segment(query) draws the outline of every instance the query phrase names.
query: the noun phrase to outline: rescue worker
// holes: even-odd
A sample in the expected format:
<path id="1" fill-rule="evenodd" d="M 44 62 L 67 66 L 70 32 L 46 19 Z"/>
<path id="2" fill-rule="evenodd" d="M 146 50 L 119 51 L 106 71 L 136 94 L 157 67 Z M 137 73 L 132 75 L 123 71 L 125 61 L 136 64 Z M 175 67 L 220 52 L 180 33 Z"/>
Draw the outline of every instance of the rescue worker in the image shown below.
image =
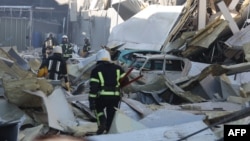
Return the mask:
<path id="1" fill-rule="evenodd" d="M 84 41 L 84 45 L 83 50 L 88 51 L 90 51 L 91 47 L 90 42 L 88 38 L 85 38 Z"/>
<path id="2" fill-rule="evenodd" d="M 52 54 L 53 48 L 54 47 L 57 45 L 58 45 L 58 43 L 56 39 L 53 35 L 54 34 L 50 33 L 47 35 L 47 37 L 44 42 L 42 46 L 42 53 L 43 61 L 44 61 Z"/>
<path id="3" fill-rule="evenodd" d="M 105 49 L 100 49 L 102 50 L 98 51 L 96 55 L 96 59 L 97 63 L 95 68 L 91 71 L 90 79 L 89 104 L 90 110 L 94 112 L 96 116 L 97 121 L 98 129 L 95 134 L 102 134 L 106 131 L 107 134 L 109 130 L 115 114 L 115 107 L 119 108 L 120 103 L 121 99 L 121 95 L 120 90 L 122 85 L 121 85 L 119 80 L 126 80 L 125 83 L 128 82 L 128 78 L 122 78 L 126 75 L 125 74 L 124 70 L 119 66 L 115 64 L 110 62 L 111 58 L 109 52 Z"/>
<path id="4" fill-rule="evenodd" d="M 69 42 L 68 36 L 67 35 L 63 35 L 62 38 L 62 43 L 59 45 L 62 47 L 63 57 L 66 61 L 70 58 L 72 58 L 73 48 L 72 44 L 70 43 Z"/>
<path id="5" fill-rule="evenodd" d="M 90 42 L 88 38 L 85 38 L 84 40 L 84 44 L 81 54 L 82 57 L 87 57 L 89 54 L 89 52 L 91 48 Z"/>
<path id="6" fill-rule="evenodd" d="M 67 91 L 70 91 L 70 87 L 68 77 L 68 75 L 66 63 L 62 56 L 62 50 L 61 46 L 57 46 L 53 48 L 53 55 L 49 56 L 41 65 L 39 69 L 40 70 L 44 68 L 47 68 L 48 72 L 47 76 L 44 77 L 48 77 L 46 78 L 53 80 L 60 80 L 64 78 L 65 88 L 66 86 Z M 43 76 L 42 74 L 38 74 L 39 76 Z"/>

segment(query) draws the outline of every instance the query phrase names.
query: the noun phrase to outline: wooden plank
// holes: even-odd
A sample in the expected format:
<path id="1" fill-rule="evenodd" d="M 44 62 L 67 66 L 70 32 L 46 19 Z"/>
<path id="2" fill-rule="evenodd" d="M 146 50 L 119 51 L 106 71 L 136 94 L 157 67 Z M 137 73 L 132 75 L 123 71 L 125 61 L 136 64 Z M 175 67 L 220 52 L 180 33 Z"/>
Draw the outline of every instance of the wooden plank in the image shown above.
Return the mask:
<path id="1" fill-rule="evenodd" d="M 198 30 L 205 28 L 206 24 L 206 16 L 204 15 L 207 15 L 206 6 L 207 8 L 207 4 L 208 3 L 204 2 L 204 0 L 199 0 L 198 5 L 198 12 L 199 10 L 198 15 Z"/>
<path id="2" fill-rule="evenodd" d="M 235 10 L 235 8 L 239 2 L 239 0 L 232 0 L 229 6 L 227 7 L 231 10 Z"/>
<path id="3" fill-rule="evenodd" d="M 223 13 L 223 15 L 228 22 L 230 28 L 233 34 L 234 34 L 240 31 L 238 26 L 231 15 L 224 1 L 220 1 L 222 2 L 217 3 L 217 5 L 222 13 Z"/>

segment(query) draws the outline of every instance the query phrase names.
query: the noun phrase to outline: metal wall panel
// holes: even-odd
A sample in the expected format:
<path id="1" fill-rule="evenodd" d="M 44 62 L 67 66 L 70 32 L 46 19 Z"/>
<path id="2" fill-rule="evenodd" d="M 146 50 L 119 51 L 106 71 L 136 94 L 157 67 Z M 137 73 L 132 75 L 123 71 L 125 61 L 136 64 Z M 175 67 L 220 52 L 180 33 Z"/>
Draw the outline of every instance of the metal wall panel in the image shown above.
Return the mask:
<path id="1" fill-rule="evenodd" d="M 39 34 L 39 43 L 41 48 L 42 44 L 46 37 L 49 32 L 53 33 L 57 39 L 58 41 L 59 39 L 58 35 L 62 32 L 62 26 L 58 23 L 47 22 L 45 21 L 39 20 L 35 20 L 33 23 L 33 33 L 40 33 Z M 33 47 L 36 44 L 38 43 L 33 43 Z M 34 36 L 32 41 L 34 41 L 35 37 Z M 36 35 L 38 34 L 34 34 Z M 37 47 L 36 45 L 35 47 Z"/>
<path id="2" fill-rule="evenodd" d="M 14 18 L 0 18 L 0 42 L 1 46 L 17 46 L 17 49 L 20 50 L 24 50 L 28 44 L 28 40 L 26 38 L 27 35 L 29 35 L 29 29 L 27 28 L 28 24 L 28 19 Z"/>
<path id="3" fill-rule="evenodd" d="M 70 0 L 69 3 L 69 7 L 70 21 L 73 22 L 77 21 L 77 0 Z"/>
<path id="4" fill-rule="evenodd" d="M 93 52 L 94 50 L 96 51 L 102 48 L 101 47 L 101 46 L 106 45 L 108 40 L 110 27 L 111 21 L 110 17 L 108 17 L 107 11 L 103 10 L 98 10 L 100 11 L 85 11 L 88 12 L 89 18 L 86 18 L 86 13 L 82 15 L 81 20 L 79 20 L 79 22 L 73 24 L 71 33 L 75 33 L 73 34 L 72 35 L 72 41 L 80 46 L 84 45 L 83 40 L 86 36 L 87 37 L 90 39 L 91 45 Z M 85 35 L 82 34 L 84 33 Z"/>
<path id="5" fill-rule="evenodd" d="M 42 46 L 42 41 L 46 38 L 46 34 L 50 32 L 54 33 L 56 35 L 62 31 L 61 26 L 59 23 L 53 23 L 45 21 L 37 20 L 33 20 L 33 24 L 30 24 L 29 19 L 25 18 L 13 18 L 1 17 L 0 20 L 0 46 L 16 46 L 18 50 L 18 51 L 22 51 L 27 50 L 30 45 L 30 39 L 31 41 L 31 47 L 35 47 L 32 45 L 36 44 L 33 42 L 40 42 L 35 45 L 39 44 Z M 33 33 L 38 33 L 42 36 L 37 40 L 32 40 L 36 37 L 29 37 L 30 31 L 31 27 L 32 28 L 32 35 L 38 35 Z"/>

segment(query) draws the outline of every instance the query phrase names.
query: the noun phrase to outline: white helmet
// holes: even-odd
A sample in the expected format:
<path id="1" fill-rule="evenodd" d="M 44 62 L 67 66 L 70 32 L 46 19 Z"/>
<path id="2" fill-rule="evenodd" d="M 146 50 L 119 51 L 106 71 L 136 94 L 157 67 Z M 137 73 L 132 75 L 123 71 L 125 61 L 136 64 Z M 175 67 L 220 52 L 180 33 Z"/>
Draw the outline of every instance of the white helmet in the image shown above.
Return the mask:
<path id="1" fill-rule="evenodd" d="M 102 49 L 98 51 L 96 55 L 96 61 L 111 61 L 110 53 L 105 49 Z"/>
<path id="2" fill-rule="evenodd" d="M 68 38 L 68 36 L 67 35 L 63 35 L 62 38 Z"/>
<path id="3" fill-rule="evenodd" d="M 62 54 L 62 47 L 60 46 L 55 46 L 53 49 L 53 53 L 58 53 Z"/>

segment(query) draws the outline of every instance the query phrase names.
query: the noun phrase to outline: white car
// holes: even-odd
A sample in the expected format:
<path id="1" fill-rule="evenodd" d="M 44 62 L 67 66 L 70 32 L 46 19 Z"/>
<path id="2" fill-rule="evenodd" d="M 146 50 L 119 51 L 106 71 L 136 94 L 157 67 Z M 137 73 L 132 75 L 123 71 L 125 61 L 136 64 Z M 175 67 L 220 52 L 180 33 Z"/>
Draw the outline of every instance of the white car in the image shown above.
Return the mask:
<path id="1" fill-rule="evenodd" d="M 211 64 L 200 63 L 198 62 L 193 62 L 186 58 L 179 57 L 172 55 L 164 54 L 146 55 L 142 55 L 138 54 L 137 53 L 135 61 L 129 66 L 134 68 L 131 72 L 129 77 L 134 78 L 140 75 L 143 75 L 143 77 L 139 79 L 139 82 L 146 84 L 152 82 L 152 79 L 153 80 L 157 79 L 157 75 L 162 75 L 164 74 L 167 79 L 175 82 L 176 83 L 184 79 L 194 76 L 198 74 L 206 67 Z"/>

